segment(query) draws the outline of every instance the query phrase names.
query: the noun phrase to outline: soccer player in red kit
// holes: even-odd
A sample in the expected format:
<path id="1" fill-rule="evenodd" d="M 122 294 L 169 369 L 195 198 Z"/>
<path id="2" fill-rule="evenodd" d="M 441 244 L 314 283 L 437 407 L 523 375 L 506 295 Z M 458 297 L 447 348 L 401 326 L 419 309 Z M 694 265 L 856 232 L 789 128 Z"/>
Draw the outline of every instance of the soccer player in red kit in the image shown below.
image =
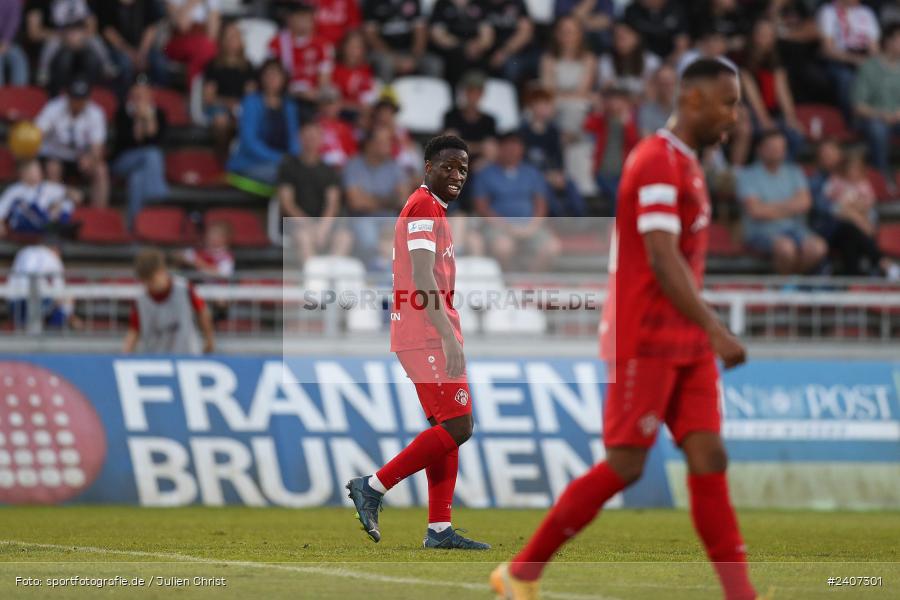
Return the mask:
<path id="1" fill-rule="evenodd" d="M 668 127 L 641 141 L 625 161 L 619 187 L 617 214 L 610 256 L 610 286 L 600 325 L 601 353 L 611 371 L 603 417 L 606 458 L 568 486 L 523 550 L 492 573 L 491 584 L 500 597 L 517 600 L 538 598 L 538 577 L 557 549 L 593 520 L 606 501 L 640 478 L 646 456 L 664 422 L 686 457 L 693 524 L 719 577 L 726 600 L 753 600 L 758 597 L 749 579 L 745 548 L 730 499 L 725 474 L 727 457 L 720 433 L 719 385 L 716 355 L 728 369 L 745 362 L 745 350 L 700 297 L 707 247 L 711 205 L 696 150 L 719 142 L 736 123 L 740 92 L 737 73 L 726 61 L 702 58 L 690 64 L 682 74 L 675 113 Z"/>
<path id="2" fill-rule="evenodd" d="M 415 388 L 431 427 L 420 434 L 402 451 L 373 475 L 353 479 L 346 485 L 364 530 L 375 543 L 381 540 L 378 517 L 384 494 L 401 481 L 424 468 L 428 477 L 429 521 L 423 544 L 425 548 L 488 550 L 490 545 L 463 537 L 451 524 L 452 501 L 458 470 L 458 447 L 467 441 L 473 433 L 472 401 L 465 373 L 465 362 L 459 316 L 452 303 L 455 281 L 455 258 L 450 226 L 446 216 L 447 205 L 459 196 L 468 174 L 468 149 L 464 141 L 454 136 L 437 136 L 429 142 L 424 150 L 425 168 L 424 183 L 409 197 L 395 225 L 393 272 L 393 303 L 391 315 L 391 346 Z"/>

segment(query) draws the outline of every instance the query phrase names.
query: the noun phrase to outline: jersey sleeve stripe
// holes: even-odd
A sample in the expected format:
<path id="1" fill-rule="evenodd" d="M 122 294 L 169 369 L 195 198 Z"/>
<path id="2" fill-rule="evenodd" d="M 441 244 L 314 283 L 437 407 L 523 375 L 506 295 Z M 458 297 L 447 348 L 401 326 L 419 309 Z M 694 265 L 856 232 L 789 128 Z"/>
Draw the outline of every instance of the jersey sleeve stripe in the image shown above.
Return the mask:
<path id="1" fill-rule="evenodd" d="M 645 233 L 651 231 L 664 231 L 678 235 L 681 233 L 681 224 L 678 216 L 673 214 L 658 212 L 653 212 L 640 215 L 637 220 L 637 228 L 639 233 Z"/>
<path id="2" fill-rule="evenodd" d="M 648 206 L 656 204 L 670 206 L 675 206 L 677 197 L 677 191 L 676 187 L 670 184 L 652 184 L 641 187 L 638 191 L 639 201 L 639 206 Z"/>
<path id="3" fill-rule="evenodd" d="M 410 250 L 421 249 L 428 250 L 436 254 L 436 243 L 433 241 L 425 239 L 414 239 L 407 241 L 408 249 Z"/>

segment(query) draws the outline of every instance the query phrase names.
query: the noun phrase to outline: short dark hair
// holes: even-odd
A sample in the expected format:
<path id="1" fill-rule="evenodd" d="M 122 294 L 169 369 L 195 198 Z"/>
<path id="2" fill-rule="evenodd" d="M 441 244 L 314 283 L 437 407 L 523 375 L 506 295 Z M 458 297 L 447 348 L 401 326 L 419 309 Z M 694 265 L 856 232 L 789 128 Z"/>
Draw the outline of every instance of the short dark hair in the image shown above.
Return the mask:
<path id="1" fill-rule="evenodd" d="M 736 77 L 738 73 L 734 66 L 727 61 L 719 58 L 699 58 L 688 65 L 683 71 L 681 75 L 681 83 L 692 83 L 704 80 L 711 80 L 727 74 Z"/>
<path id="2" fill-rule="evenodd" d="M 756 142 L 757 145 L 760 145 L 770 138 L 774 137 L 778 137 L 785 138 L 785 134 L 780 129 L 776 128 L 772 128 L 761 131 L 758 135 Z"/>
<path id="3" fill-rule="evenodd" d="M 885 48 L 894 35 L 900 34 L 900 23 L 890 23 L 883 28 L 882 35 L 882 47 Z"/>
<path id="4" fill-rule="evenodd" d="M 469 149 L 466 143 L 459 137 L 452 135 L 442 135 L 432 138 L 427 144 L 424 151 L 424 157 L 425 161 L 431 161 L 441 152 L 447 149 L 460 150 L 468 154 Z"/>
<path id="5" fill-rule="evenodd" d="M 139 280 L 143 282 L 147 281 L 159 270 L 165 268 L 166 264 L 164 253 L 156 248 L 144 248 L 138 252 L 134 262 L 135 272 Z"/>

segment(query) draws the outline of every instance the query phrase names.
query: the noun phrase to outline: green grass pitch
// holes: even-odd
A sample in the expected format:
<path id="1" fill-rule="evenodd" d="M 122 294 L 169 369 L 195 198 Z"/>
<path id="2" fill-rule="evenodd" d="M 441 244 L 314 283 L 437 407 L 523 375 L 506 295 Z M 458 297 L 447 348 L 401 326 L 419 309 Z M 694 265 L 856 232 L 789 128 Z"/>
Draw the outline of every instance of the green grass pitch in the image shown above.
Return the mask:
<path id="1" fill-rule="evenodd" d="M 543 510 L 455 510 L 454 525 L 467 528 L 473 537 L 491 542 L 495 549 L 481 553 L 422 550 L 425 510 L 386 508 L 381 517 L 383 540 L 379 545 L 369 542 L 348 508 L 303 510 L 235 508 L 146 509 L 129 507 L 76 506 L 72 507 L 0 507 L 0 598 L 267 598 L 399 600 L 491 599 L 486 582 L 490 570 L 517 550 L 538 523 Z M 762 590 L 774 585 L 777 599 L 900 598 L 900 513 L 743 511 L 740 516 L 752 563 L 753 579 Z M 546 571 L 543 596 L 551 600 L 689 600 L 720 597 L 710 566 L 705 561 L 686 512 L 671 510 L 606 510 Z M 878 587 L 828 586 L 827 578 L 882 577 Z M 75 577 L 116 581 L 101 588 L 83 585 L 50 586 L 52 580 Z M 26 578 L 38 580 L 42 585 L 26 585 Z"/>

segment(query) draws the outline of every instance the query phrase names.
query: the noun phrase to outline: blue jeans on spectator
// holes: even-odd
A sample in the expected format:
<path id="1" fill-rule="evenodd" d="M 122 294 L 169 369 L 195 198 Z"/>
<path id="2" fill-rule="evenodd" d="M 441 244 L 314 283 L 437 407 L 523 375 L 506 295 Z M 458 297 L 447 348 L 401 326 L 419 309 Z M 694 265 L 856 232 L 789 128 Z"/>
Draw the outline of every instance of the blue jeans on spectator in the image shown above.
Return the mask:
<path id="1" fill-rule="evenodd" d="M 853 119 L 852 100 L 852 90 L 854 81 L 856 77 L 856 68 L 849 64 L 836 61 L 827 61 L 827 71 L 838 100 L 839 107 L 847 123 L 851 124 Z"/>
<path id="2" fill-rule="evenodd" d="M 50 298 L 44 298 L 41 302 L 41 308 L 44 325 L 59 328 L 65 326 L 68 319 L 66 312 Z M 8 307 L 12 318 L 15 329 L 24 329 L 28 323 L 28 307 L 29 301 L 26 299 L 11 299 L 8 303 Z"/>
<path id="3" fill-rule="evenodd" d="M 865 119 L 862 124 L 868 145 L 869 157 L 870 161 L 885 177 L 892 190 L 897 184 L 889 164 L 890 157 L 891 135 L 900 135 L 900 124 L 891 125 L 880 119 Z"/>
<path id="4" fill-rule="evenodd" d="M 548 200 L 549 216 L 554 217 L 581 217 L 586 216 L 587 210 L 585 201 L 572 180 L 567 178 L 565 188 L 561 190 L 556 190 L 551 185 Z"/>
<path id="5" fill-rule="evenodd" d="M 18 45 L 12 44 L 7 48 L 6 52 L 0 54 L 0 87 L 5 86 L 23 86 L 28 84 L 29 76 L 28 62 L 25 53 Z M 6 79 L 6 72 L 8 68 L 9 74 L 9 80 Z"/>
<path id="6" fill-rule="evenodd" d="M 127 178 L 128 208 L 128 222 L 131 227 L 136 216 L 146 202 L 151 199 L 158 199 L 166 197 L 169 193 L 165 177 L 165 163 L 161 148 L 154 146 L 147 146 L 127 150 L 116 158 L 112 165 L 112 171 L 115 176 Z"/>
<path id="7" fill-rule="evenodd" d="M 596 177 L 597 184 L 601 192 L 610 202 L 611 214 L 610 216 L 615 216 L 616 212 L 617 198 L 617 193 L 620 176 L 598 174 Z"/>
<path id="8" fill-rule="evenodd" d="M 233 172 L 237 174 L 255 181 L 271 185 L 276 185 L 279 165 L 278 163 L 259 163 Z"/>

